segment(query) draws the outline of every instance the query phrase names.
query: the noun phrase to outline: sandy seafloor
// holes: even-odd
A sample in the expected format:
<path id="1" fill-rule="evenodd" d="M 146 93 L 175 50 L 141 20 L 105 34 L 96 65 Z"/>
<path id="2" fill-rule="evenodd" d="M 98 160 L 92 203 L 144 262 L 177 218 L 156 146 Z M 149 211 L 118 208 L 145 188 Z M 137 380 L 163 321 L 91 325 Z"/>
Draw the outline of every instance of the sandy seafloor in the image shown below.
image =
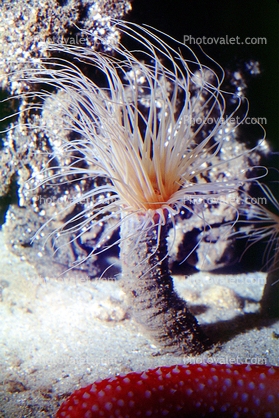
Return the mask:
<path id="1" fill-rule="evenodd" d="M 10 418 L 33 417 L 53 417 L 63 398 L 77 388 L 117 373 L 125 373 L 163 365 L 182 364 L 189 362 L 246 362 L 254 364 L 270 364 L 279 366 L 279 321 L 264 320 L 256 314 L 266 277 L 265 273 L 254 273 L 235 275 L 216 275 L 201 272 L 190 277 L 186 281 L 185 276 L 174 276 L 175 284 L 180 294 L 189 301 L 189 305 L 206 331 L 213 339 L 221 341 L 220 347 L 213 353 L 207 353 L 196 358 L 174 356 L 169 354 L 158 355 L 158 349 L 144 336 L 130 318 L 129 309 L 126 305 L 124 295 L 116 281 L 90 281 L 76 273 L 71 273 L 67 276 L 40 278 L 33 267 L 23 260 L 9 252 L 3 241 L 3 233 L 0 231 L 0 370 L 0 417 Z"/>

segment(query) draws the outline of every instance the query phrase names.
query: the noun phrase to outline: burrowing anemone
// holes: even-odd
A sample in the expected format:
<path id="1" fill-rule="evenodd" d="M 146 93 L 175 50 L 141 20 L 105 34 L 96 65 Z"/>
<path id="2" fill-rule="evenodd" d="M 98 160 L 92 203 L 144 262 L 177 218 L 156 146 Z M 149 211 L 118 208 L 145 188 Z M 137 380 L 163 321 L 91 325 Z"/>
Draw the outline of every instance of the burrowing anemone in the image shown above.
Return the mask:
<path id="1" fill-rule="evenodd" d="M 67 182 L 75 176 L 103 180 L 85 195 L 77 197 L 68 205 L 76 205 L 79 200 L 90 199 L 88 207 L 54 232 L 62 234 L 68 232 L 73 228 L 83 234 L 103 222 L 118 217 L 118 222 L 112 224 L 110 233 L 120 227 L 120 238 L 113 243 L 120 245 L 120 258 L 122 269 L 121 282 L 133 311 L 134 318 L 155 341 L 168 351 L 182 353 L 199 353 L 210 347 L 210 342 L 187 307 L 185 302 L 175 293 L 168 268 L 168 257 L 169 249 L 166 239 L 169 226 L 175 224 L 177 215 L 182 208 L 195 212 L 195 198 L 206 199 L 207 195 L 222 196 L 237 189 L 240 183 L 235 179 L 228 181 L 225 176 L 215 182 L 206 181 L 206 173 L 214 168 L 215 158 L 222 148 L 223 133 L 228 127 L 235 128 L 231 120 L 233 113 L 226 114 L 226 94 L 220 89 L 224 75 L 219 66 L 220 77 L 211 69 L 201 64 L 195 55 L 188 47 L 178 44 L 183 52 L 178 52 L 148 29 L 116 22 L 120 30 L 132 38 L 139 46 L 141 59 L 137 58 L 139 50 L 132 54 L 123 46 L 112 46 L 115 55 L 100 54 L 89 48 L 65 45 L 48 45 L 49 50 L 64 53 L 71 57 L 71 61 L 47 59 L 43 67 L 25 70 L 22 76 L 29 84 L 45 83 L 49 89 L 26 93 L 36 99 L 34 106 L 37 110 L 44 107 L 44 103 L 54 99 L 49 90 L 56 89 L 55 100 L 62 116 L 58 122 L 69 132 L 70 140 L 61 139 L 61 144 L 50 159 L 50 168 L 41 173 L 44 183 L 64 177 Z M 101 85 L 85 75 L 73 62 L 84 61 L 102 76 Z M 58 154 L 72 161 L 62 170 L 55 166 L 55 160 Z M 98 242 L 91 254 L 101 254 L 106 248 L 104 242 Z M 235 103 L 235 111 L 240 107 L 241 99 Z M 208 126 L 207 122 L 209 118 L 215 122 Z M 200 208 L 196 215 L 203 217 Z M 184 53 L 191 57 L 186 60 Z"/>

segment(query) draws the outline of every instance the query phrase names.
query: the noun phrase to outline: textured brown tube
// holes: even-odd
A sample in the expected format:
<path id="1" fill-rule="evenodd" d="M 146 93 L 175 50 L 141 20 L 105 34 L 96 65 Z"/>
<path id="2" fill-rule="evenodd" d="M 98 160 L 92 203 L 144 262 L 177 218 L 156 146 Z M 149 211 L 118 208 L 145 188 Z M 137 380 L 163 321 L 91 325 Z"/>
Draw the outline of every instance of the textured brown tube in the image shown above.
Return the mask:
<path id="1" fill-rule="evenodd" d="M 166 237 L 168 228 L 164 225 L 161 229 L 158 246 L 158 227 L 154 226 L 140 231 L 143 223 L 143 216 L 136 214 L 122 221 L 121 228 L 121 241 L 120 254 L 122 265 L 122 287 L 127 296 L 129 304 L 132 308 L 133 319 L 139 324 L 143 332 L 149 335 L 153 341 L 161 347 L 163 352 L 170 352 L 180 354 L 196 354 L 201 353 L 211 347 L 211 343 L 199 326 L 196 319 L 190 312 L 184 300 L 179 297 L 174 290 L 172 278 L 169 274 L 168 266 L 167 245 Z"/>

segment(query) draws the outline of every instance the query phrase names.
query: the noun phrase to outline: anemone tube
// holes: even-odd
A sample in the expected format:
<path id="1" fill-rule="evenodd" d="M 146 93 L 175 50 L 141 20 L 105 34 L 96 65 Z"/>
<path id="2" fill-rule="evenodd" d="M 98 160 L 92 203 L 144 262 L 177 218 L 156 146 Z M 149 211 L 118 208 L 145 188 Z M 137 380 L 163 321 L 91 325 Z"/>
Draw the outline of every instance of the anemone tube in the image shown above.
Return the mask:
<path id="1" fill-rule="evenodd" d="M 184 300 L 179 297 L 173 288 L 173 282 L 168 270 L 167 227 L 163 226 L 160 232 L 159 243 L 158 242 L 158 230 L 155 226 L 150 228 L 142 234 L 131 234 L 131 231 L 135 231 L 142 227 L 143 215 L 134 215 L 121 224 L 121 236 L 125 238 L 120 243 L 120 256 L 122 263 L 122 286 L 127 296 L 129 306 L 133 307 L 133 318 L 146 334 L 160 347 L 161 351 L 183 353 L 201 353 L 212 346 L 210 341 L 203 332 L 196 319 L 189 310 Z"/>

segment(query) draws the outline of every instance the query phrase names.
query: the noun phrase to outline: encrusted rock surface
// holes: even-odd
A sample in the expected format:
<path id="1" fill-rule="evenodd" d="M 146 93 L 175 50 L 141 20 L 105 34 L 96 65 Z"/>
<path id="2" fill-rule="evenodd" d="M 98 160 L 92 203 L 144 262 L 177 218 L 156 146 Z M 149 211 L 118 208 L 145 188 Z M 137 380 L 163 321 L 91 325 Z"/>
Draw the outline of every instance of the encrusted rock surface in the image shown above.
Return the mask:
<path id="1" fill-rule="evenodd" d="M 1 45 L 0 58 L 0 81 L 4 86 L 8 86 L 12 92 L 20 93 L 24 88 L 28 88 L 27 84 L 17 81 L 18 73 L 27 66 L 39 67 L 44 59 L 49 56 L 47 49 L 47 42 L 55 43 L 59 42 L 71 44 L 77 44 L 89 46 L 95 49 L 109 50 L 111 44 L 119 42 L 119 33 L 111 22 L 113 18 L 120 18 L 127 14 L 131 8 L 130 1 L 80 0 L 69 0 L 65 2 L 57 0 L 25 0 L 12 2 L 5 0 L 1 4 L 0 25 L 0 41 Z"/>

